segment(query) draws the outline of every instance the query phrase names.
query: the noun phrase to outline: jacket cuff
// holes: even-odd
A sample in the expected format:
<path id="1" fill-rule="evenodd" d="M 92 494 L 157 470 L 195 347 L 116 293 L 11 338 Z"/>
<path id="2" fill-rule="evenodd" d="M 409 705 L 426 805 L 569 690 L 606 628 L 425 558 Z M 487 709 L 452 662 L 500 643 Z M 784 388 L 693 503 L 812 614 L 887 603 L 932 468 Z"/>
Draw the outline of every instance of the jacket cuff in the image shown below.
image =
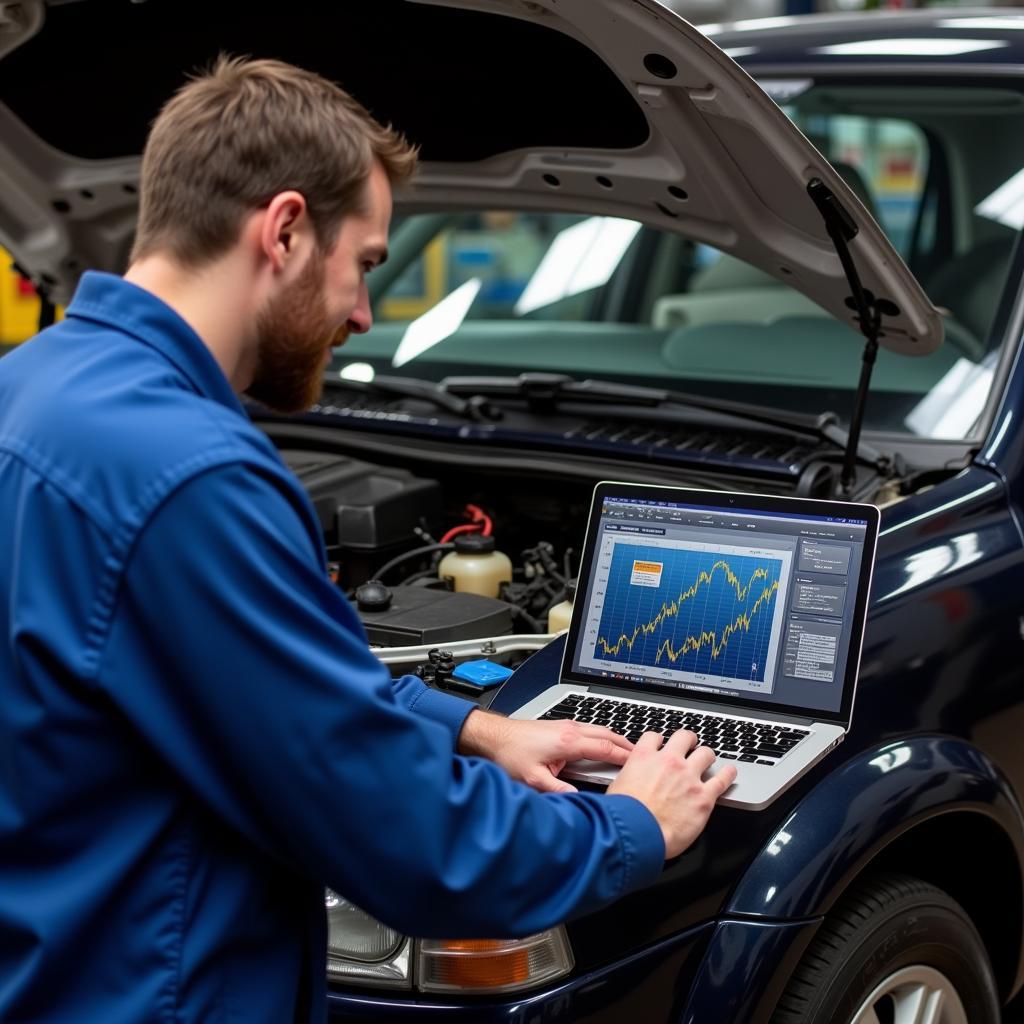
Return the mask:
<path id="1" fill-rule="evenodd" d="M 466 719 L 471 712 L 478 708 L 475 703 L 457 696 L 440 692 L 422 683 L 420 692 L 411 699 L 408 705 L 410 709 L 444 726 L 451 732 L 453 749 L 454 748 Z"/>
<path id="2" fill-rule="evenodd" d="M 653 814 L 636 798 L 622 794 L 611 794 L 606 796 L 609 814 L 618 827 L 623 851 L 623 893 L 651 884 L 661 875 L 665 861 L 665 847 L 663 834 Z"/>

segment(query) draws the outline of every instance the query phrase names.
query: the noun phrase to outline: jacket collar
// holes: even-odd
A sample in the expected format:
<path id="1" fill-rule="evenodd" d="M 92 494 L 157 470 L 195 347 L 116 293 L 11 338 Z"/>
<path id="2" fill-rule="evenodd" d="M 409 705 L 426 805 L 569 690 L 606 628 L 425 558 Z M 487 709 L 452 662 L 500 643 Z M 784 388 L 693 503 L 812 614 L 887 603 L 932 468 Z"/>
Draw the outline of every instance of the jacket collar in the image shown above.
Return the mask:
<path id="1" fill-rule="evenodd" d="M 66 311 L 66 317 L 90 320 L 131 335 L 158 352 L 186 377 L 196 392 L 246 416 L 243 407 L 222 370 L 203 340 L 183 318 L 156 295 L 116 275 L 89 270 L 83 275 L 73 298 Z"/>

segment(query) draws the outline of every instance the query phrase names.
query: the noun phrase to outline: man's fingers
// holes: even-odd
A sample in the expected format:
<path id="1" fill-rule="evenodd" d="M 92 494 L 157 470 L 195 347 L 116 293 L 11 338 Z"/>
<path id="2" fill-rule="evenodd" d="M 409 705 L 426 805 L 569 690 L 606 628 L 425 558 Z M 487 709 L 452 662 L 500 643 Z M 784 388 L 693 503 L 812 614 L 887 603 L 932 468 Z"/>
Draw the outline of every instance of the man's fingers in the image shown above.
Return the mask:
<path id="1" fill-rule="evenodd" d="M 632 751 L 634 744 L 621 735 L 604 726 L 585 724 L 580 724 L 580 732 L 585 736 L 611 741 L 616 746 L 622 748 L 627 754 Z"/>
<path id="2" fill-rule="evenodd" d="M 697 768 L 702 773 L 713 764 L 716 758 L 716 754 L 711 748 L 704 746 L 698 746 L 688 754 L 687 760 Z"/>
<path id="3" fill-rule="evenodd" d="M 654 732 L 645 732 L 640 736 L 635 745 L 635 749 L 640 750 L 656 750 L 660 748 L 662 744 L 663 738 L 661 734 Z"/>
<path id="4" fill-rule="evenodd" d="M 683 754 L 687 754 L 697 747 L 698 743 L 698 738 L 696 734 L 690 730 L 680 729 L 669 739 L 668 743 L 672 744 L 673 748 L 682 747 Z"/>
<path id="5" fill-rule="evenodd" d="M 737 773 L 737 768 L 733 765 L 726 765 L 709 780 L 707 784 L 711 787 L 716 799 L 723 794 L 734 783 Z"/>
<path id="6" fill-rule="evenodd" d="M 611 741 L 613 736 L 585 736 L 579 745 L 580 757 L 601 761 L 617 765 L 625 764 L 633 750 L 632 743 L 627 748 Z"/>
<path id="7" fill-rule="evenodd" d="M 577 788 L 571 784 L 550 774 L 545 774 L 529 780 L 529 784 L 536 790 L 540 792 L 564 793 L 574 792 L 578 792 Z"/>

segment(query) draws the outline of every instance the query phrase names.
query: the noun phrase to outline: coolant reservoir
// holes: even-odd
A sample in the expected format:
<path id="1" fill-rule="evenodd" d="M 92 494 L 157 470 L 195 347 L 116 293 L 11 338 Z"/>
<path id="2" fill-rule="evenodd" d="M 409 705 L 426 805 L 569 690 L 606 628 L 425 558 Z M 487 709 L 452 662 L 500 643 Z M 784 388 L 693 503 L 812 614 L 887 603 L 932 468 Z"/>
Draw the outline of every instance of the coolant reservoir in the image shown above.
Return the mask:
<path id="1" fill-rule="evenodd" d="M 438 565 L 438 575 L 441 579 L 452 578 L 456 592 L 466 592 L 494 598 L 498 598 L 500 583 L 512 581 L 512 563 L 507 555 L 496 550 L 495 538 L 478 533 L 460 534 L 454 538 L 455 550 L 447 553 Z"/>
<path id="2" fill-rule="evenodd" d="M 548 612 L 547 627 L 549 633 L 559 633 L 568 629 L 573 609 L 573 601 L 576 590 L 576 581 L 572 580 L 567 585 L 567 599 L 553 606 Z"/>

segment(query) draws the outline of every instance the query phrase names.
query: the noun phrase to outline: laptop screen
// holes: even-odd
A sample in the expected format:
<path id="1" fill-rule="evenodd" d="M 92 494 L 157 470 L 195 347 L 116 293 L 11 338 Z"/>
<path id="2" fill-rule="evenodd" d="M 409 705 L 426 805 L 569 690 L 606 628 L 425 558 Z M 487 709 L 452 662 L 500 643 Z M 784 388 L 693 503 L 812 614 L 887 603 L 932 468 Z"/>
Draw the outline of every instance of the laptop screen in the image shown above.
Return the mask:
<path id="1" fill-rule="evenodd" d="M 567 651 L 566 676 L 585 682 L 800 714 L 835 720 L 848 716 L 858 665 L 878 517 L 874 507 L 841 503 L 602 484 L 596 494 Z"/>

